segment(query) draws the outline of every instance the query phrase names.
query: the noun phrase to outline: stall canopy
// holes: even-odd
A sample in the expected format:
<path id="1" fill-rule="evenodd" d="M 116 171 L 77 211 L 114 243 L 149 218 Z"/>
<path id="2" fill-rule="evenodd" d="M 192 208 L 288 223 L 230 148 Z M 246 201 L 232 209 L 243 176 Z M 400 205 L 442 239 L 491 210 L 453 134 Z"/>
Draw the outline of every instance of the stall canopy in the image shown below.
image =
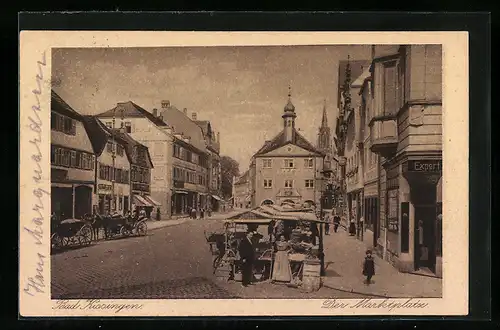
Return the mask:
<path id="1" fill-rule="evenodd" d="M 144 207 L 153 207 L 154 205 L 141 196 L 139 195 L 134 195 L 133 198 L 134 202 L 137 206 Z"/>
<path id="2" fill-rule="evenodd" d="M 324 222 L 316 217 L 316 215 L 312 212 L 305 211 L 287 212 L 281 211 L 269 206 L 261 206 L 250 210 L 248 210 L 228 218 L 227 220 L 230 222 L 245 223 L 245 222 L 252 223 L 260 223 L 264 224 L 268 223 L 274 219 L 275 220 L 305 221 L 314 222 Z"/>
<path id="3" fill-rule="evenodd" d="M 222 201 L 222 198 L 216 195 L 212 195 L 213 198 L 219 201 Z"/>
<path id="4" fill-rule="evenodd" d="M 147 195 L 143 196 L 142 196 L 146 201 L 151 202 L 149 203 L 155 206 L 161 206 L 161 204 L 153 199 L 153 198 L 150 197 L 152 196 Z"/>

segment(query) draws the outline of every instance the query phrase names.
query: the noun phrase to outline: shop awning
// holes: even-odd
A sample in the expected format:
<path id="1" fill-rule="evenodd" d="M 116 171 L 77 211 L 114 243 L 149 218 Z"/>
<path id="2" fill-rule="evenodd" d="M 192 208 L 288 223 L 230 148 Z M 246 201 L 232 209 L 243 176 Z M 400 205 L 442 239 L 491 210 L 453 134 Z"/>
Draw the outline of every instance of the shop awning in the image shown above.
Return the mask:
<path id="1" fill-rule="evenodd" d="M 139 195 L 134 195 L 133 197 L 134 203 L 138 206 L 142 207 L 143 206 L 150 207 L 155 206 L 146 200 L 146 199 Z"/>
<path id="2" fill-rule="evenodd" d="M 155 206 L 161 206 L 161 204 L 160 203 L 156 201 L 148 195 L 143 195 L 145 196 L 142 196 L 145 200 L 149 202 Z"/>
<path id="3" fill-rule="evenodd" d="M 213 198 L 219 201 L 220 201 L 224 200 L 220 197 L 216 195 L 212 195 Z"/>

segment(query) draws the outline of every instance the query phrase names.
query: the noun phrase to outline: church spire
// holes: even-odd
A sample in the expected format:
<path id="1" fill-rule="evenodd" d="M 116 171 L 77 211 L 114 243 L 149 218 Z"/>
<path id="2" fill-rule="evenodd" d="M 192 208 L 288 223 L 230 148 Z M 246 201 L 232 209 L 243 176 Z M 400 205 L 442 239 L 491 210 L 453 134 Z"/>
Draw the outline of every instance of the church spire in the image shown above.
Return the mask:
<path id="1" fill-rule="evenodd" d="M 322 118 L 322 122 L 321 127 L 328 127 L 327 115 L 326 106 L 326 99 L 324 99 L 323 110 Z"/>

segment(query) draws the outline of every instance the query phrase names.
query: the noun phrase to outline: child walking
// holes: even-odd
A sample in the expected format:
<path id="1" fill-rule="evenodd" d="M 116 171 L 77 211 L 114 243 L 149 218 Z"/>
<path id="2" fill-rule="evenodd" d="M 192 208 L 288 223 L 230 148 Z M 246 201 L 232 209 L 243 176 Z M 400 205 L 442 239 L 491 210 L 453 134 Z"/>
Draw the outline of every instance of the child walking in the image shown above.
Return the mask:
<path id="1" fill-rule="evenodd" d="M 371 284 L 371 279 L 375 273 L 375 269 L 374 260 L 372 255 L 372 251 L 368 249 L 366 252 L 366 255 L 363 264 L 363 275 L 366 276 L 366 282 L 364 282 L 368 285 Z"/>

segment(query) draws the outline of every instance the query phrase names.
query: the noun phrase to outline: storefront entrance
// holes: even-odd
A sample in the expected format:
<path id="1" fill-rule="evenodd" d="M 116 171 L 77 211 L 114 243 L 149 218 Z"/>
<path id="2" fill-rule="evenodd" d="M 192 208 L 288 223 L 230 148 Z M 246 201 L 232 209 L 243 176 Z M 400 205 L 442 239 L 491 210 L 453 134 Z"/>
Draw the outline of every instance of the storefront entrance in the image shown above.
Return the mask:
<path id="1" fill-rule="evenodd" d="M 436 186 L 431 184 L 415 184 L 411 189 L 411 195 L 415 210 L 414 217 L 414 266 L 415 270 L 419 270 L 427 268 L 435 274 L 436 268 L 436 233 L 437 217 L 436 210 L 437 206 L 436 201 Z"/>
<path id="2" fill-rule="evenodd" d="M 88 186 L 79 186 L 75 188 L 75 218 L 82 219 L 85 214 L 91 214 L 92 210 L 92 188 Z"/>
<path id="3" fill-rule="evenodd" d="M 72 218 L 73 214 L 73 193 L 71 187 L 51 187 L 51 213 L 55 213 L 61 220 Z"/>

